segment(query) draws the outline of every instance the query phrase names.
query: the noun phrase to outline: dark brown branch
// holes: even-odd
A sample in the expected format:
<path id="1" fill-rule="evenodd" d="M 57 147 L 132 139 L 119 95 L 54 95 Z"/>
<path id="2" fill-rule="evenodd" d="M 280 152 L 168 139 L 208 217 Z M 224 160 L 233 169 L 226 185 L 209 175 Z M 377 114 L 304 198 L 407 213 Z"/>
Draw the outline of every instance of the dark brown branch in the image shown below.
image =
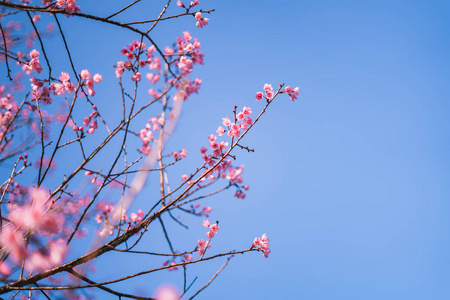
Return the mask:
<path id="1" fill-rule="evenodd" d="M 52 77 L 51 76 L 51 67 L 45 50 L 44 47 L 42 40 L 38 31 L 33 20 L 29 11 L 27 11 L 27 14 L 33 27 L 35 32 L 37 36 L 45 59 L 49 70 L 49 84 Z"/>
<path id="2" fill-rule="evenodd" d="M 5 51 L 5 58 L 7 69 L 7 76 L 11 82 L 13 80 L 10 74 L 11 72 L 10 67 L 9 69 L 8 56 L 6 53 L 8 52 L 7 49 L 7 43 L 3 29 L 0 22 L 0 29 L 2 33 L 3 40 Z"/>
<path id="3" fill-rule="evenodd" d="M 109 19 L 115 16 L 129 8 L 135 4 L 141 1 L 142 0 L 138 0 L 134 1 L 133 3 L 131 3 L 118 11 L 115 13 L 105 18 L 108 19 Z"/>

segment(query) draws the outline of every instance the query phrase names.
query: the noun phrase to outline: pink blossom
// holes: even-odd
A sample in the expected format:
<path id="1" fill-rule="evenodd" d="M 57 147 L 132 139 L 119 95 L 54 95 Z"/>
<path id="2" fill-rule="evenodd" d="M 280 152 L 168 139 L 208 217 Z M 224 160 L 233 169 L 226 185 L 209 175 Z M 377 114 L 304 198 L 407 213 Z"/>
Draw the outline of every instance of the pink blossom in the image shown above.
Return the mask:
<path id="1" fill-rule="evenodd" d="M 207 220 L 204 220 L 202 225 L 205 227 L 209 227 L 210 225 L 210 224 L 209 220 L 205 219 Z"/>
<path id="2" fill-rule="evenodd" d="M 180 157 L 185 159 L 188 152 L 188 150 L 184 148 L 183 148 L 180 154 Z"/>
<path id="3" fill-rule="evenodd" d="M 191 35 L 188 31 L 184 31 L 186 32 L 183 32 L 183 36 L 186 41 L 188 41 L 192 39 Z"/>
<path id="4" fill-rule="evenodd" d="M 96 83 L 100 83 L 102 80 L 102 75 L 98 74 L 95 74 L 93 78 L 94 82 Z"/>
<path id="5" fill-rule="evenodd" d="M 30 53 L 31 54 L 29 54 L 32 59 L 38 59 L 40 54 L 37 50 L 33 49 Z"/>
<path id="6" fill-rule="evenodd" d="M 265 90 L 263 91 L 269 92 L 267 91 L 272 91 L 273 89 L 271 84 L 266 84 L 268 83 L 265 84 L 263 89 Z"/>
<path id="7" fill-rule="evenodd" d="M 203 18 L 201 19 L 196 22 L 196 26 L 199 28 L 203 28 L 204 26 L 208 25 L 208 23 L 209 19 L 207 18 Z"/>
<path id="8" fill-rule="evenodd" d="M 173 154 L 172 154 L 174 159 L 177 160 L 178 159 L 180 154 L 178 153 L 180 152 L 173 152 Z"/>
<path id="9" fill-rule="evenodd" d="M 70 80 L 70 76 L 69 74 L 65 72 L 61 72 L 61 76 L 59 77 L 60 81 L 64 83 L 69 81 Z"/>
<path id="10" fill-rule="evenodd" d="M 180 1 L 177 1 L 177 6 L 185 8 L 184 4 Z"/>
<path id="11" fill-rule="evenodd" d="M 132 75 L 131 80 L 134 81 L 139 82 L 141 79 L 141 74 L 140 72 L 136 72 L 136 73 Z"/>
<path id="12" fill-rule="evenodd" d="M 263 97 L 263 93 L 261 92 L 257 92 L 256 95 L 256 100 L 258 101 L 262 99 Z"/>
<path id="13" fill-rule="evenodd" d="M 86 69 L 85 69 L 81 71 L 80 75 L 82 79 L 86 79 L 86 80 L 90 78 L 91 76 L 90 72 Z"/>
<path id="14" fill-rule="evenodd" d="M 219 136 L 222 136 L 223 135 L 225 131 L 223 127 L 219 126 L 216 132 Z"/>
<path id="15" fill-rule="evenodd" d="M 217 223 L 213 224 L 212 223 L 209 227 L 212 232 L 217 233 L 217 230 L 218 232 L 220 228 L 219 227 Z"/>
<path id="16" fill-rule="evenodd" d="M 286 86 L 285 91 L 290 97 L 293 102 L 296 98 L 297 99 L 299 92 L 299 87 L 293 88 L 289 87 L 291 86 Z"/>
<path id="17" fill-rule="evenodd" d="M 182 181 L 187 181 L 189 177 L 187 177 L 189 176 L 185 174 L 183 175 L 182 176 Z"/>
<path id="18" fill-rule="evenodd" d="M 269 241 L 266 234 L 263 234 L 261 238 L 255 238 L 253 243 L 252 247 L 255 247 L 259 249 L 263 252 L 264 257 L 266 257 L 267 258 L 270 252 L 271 252 L 269 248 L 270 244 L 268 243 Z"/>
<path id="19" fill-rule="evenodd" d="M 222 118 L 222 124 L 225 126 L 229 126 L 231 125 L 231 121 L 230 121 L 229 117 L 225 117 L 227 118 Z"/>

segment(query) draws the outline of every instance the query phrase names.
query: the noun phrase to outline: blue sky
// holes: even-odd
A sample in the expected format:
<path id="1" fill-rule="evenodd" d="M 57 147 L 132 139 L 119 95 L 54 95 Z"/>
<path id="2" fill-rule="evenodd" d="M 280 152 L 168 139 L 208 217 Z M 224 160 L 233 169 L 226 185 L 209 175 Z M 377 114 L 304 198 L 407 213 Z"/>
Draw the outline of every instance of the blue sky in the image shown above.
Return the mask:
<path id="1" fill-rule="evenodd" d="M 204 80 L 200 92 L 186 102 L 179 125 L 167 147 L 190 149 L 189 159 L 174 170 L 173 180 L 200 163 L 200 154 L 196 150 L 207 143 L 206 136 L 215 131 L 224 116 L 231 116 L 234 105 L 252 107 L 255 112 L 263 106 L 254 100 L 254 95 L 266 82 L 276 86 L 281 83 L 300 87 L 300 97 L 294 104 L 286 97 L 280 97 L 243 143 L 255 149 L 255 153 L 238 152 L 238 162 L 245 165 L 244 179 L 251 186 L 245 200 L 235 199 L 231 191 L 201 203 L 214 207 L 211 219 L 220 221 L 221 230 L 215 239 L 218 251 L 249 248 L 254 237 L 267 233 L 271 241 L 272 254 L 267 260 L 259 252 L 235 257 L 209 288 L 198 295 L 201 299 L 448 299 L 450 279 L 449 201 L 450 104 L 447 97 L 450 70 L 449 3 L 444 1 L 212 1 L 202 0 L 201 9 L 216 8 L 207 27 L 197 30 L 193 17 L 160 24 L 153 33 L 154 40 L 163 46 L 168 45 L 183 31 L 188 30 L 201 41 L 206 63 L 195 73 Z M 104 81 L 97 91 L 96 98 L 100 107 L 117 97 L 111 86 L 116 87 L 112 65 L 120 59 L 119 48 L 138 38 L 118 29 L 91 22 L 68 24 L 73 19 L 61 21 L 72 44 L 76 66 L 104 74 Z M 167 225 L 176 249 L 182 251 L 205 234 L 200 219 L 186 217 L 193 230 L 187 231 L 175 224 Z M 117 286 L 149 293 L 162 281 L 182 282 L 182 273 L 164 272 Z M 203 286 L 222 264 L 223 260 L 195 266 L 188 274 L 191 280 L 198 275 L 196 288 Z M 124 275 L 159 263 L 155 260 L 124 258 L 122 264 L 115 262 L 117 269 Z M 162 1 L 141 3 L 135 19 L 158 16 Z M 89 1 L 80 1 L 80 5 L 85 13 L 114 12 L 119 3 L 107 1 L 89 9 Z M 160 228 L 156 227 L 143 247 L 164 249 Z M 96 280 L 110 278 L 106 271 L 111 265 L 106 258 L 97 267 Z M 151 194 L 152 177 L 142 199 Z M 54 37 L 55 52 L 62 44 Z"/>

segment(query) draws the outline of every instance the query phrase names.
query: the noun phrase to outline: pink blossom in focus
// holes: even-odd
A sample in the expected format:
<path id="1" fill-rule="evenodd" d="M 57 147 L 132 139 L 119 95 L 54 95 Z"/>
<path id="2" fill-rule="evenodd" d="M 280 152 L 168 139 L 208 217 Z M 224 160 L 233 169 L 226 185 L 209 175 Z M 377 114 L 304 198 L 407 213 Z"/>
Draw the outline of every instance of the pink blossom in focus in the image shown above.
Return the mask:
<path id="1" fill-rule="evenodd" d="M 256 95 L 256 100 L 258 101 L 262 99 L 263 97 L 263 93 L 261 92 L 257 92 Z"/>
<path id="2" fill-rule="evenodd" d="M 263 253 L 264 257 L 266 257 L 267 258 L 270 252 L 271 252 L 269 248 L 270 244 L 268 243 L 269 241 L 266 234 L 263 234 L 261 238 L 255 238 L 252 246 L 257 248 L 261 250 Z"/>
<path id="3" fill-rule="evenodd" d="M 291 86 L 286 86 L 285 91 L 290 97 L 293 102 L 296 98 L 297 99 L 299 92 L 299 87 L 293 88 L 289 87 Z"/>
<path id="4" fill-rule="evenodd" d="M 90 78 L 91 76 L 90 72 L 86 69 L 85 69 L 81 71 L 80 75 L 82 79 L 86 79 L 86 80 Z"/>
<path id="5" fill-rule="evenodd" d="M 230 121 L 229 117 L 225 117 L 227 118 L 222 118 L 222 124 L 225 126 L 229 126 L 231 125 L 231 121 Z"/>
<path id="6" fill-rule="evenodd" d="M 216 132 L 218 135 L 218 136 L 222 136 L 223 135 L 225 131 L 223 127 L 219 126 Z"/>

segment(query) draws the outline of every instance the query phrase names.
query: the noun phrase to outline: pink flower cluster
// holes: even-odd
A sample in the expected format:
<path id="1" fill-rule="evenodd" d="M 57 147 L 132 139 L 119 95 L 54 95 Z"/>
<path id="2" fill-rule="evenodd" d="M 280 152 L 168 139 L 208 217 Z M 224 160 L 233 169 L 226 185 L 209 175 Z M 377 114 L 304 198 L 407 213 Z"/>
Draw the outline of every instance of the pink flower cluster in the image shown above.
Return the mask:
<path id="1" fill-rule="evenodd" d="M 210 224 L 209 220 L 207 219 L 203 221 L 203 226 L 208 228 L 210 229 L 206 234 L 206 236 L 210 239 L 212 239 L 220 228 L 219 229 L 218 222 L 214 224 Z"/>
<path id="2" fill-rule="evenodd" d="M 62 260 L 66 251 L 66 244 L 59 239 L 49 240 L 47 249 L 40 247 L 34 250 L 31 245 L 26 246 L 23 237 L 26 233 L 39 236 L 45 236 L 55 238 L 58 234 L 62 232 L 63 225 L 65 220 L 61 212 L 53 208 L 50 203 L 46 203 L 49 194 L 43 189 L 29 189 L 21 204 L 19 204 L 13 196 L 7 206 L 9 211 L 7 219 L 11 222 L 3 227 L 0 239 L 0 243 L 4 251 L 9 252 L 12 262 L 19 264 L 25 260 L 25 267 L 28 271 L 32 272 L 36 270 L 44 270 L 59 264 Z M 4 261 L 2 265 L 3 270 L 7 265 Z M 24 191 L 17 191 L 23 195 Z M 18 184 L 15 189 L 19 189 Z"/>
<path id="3" fill-rule="evenodd" d="M 153 53 L 157 51 L 154 45 L 149 47 L 144 51 L 146 47 L 146 43 L 141 43 L 137 41 L 133 41 L 126 47 L 125 47 L 120 51 L 122 55 L 126 56 L 127 61 L 118 61 L 115 67 L 115 73 L 117 78 L 120 78 L 125 70 L 131 70 L 133 73 L 132 80 L 137 82 L 141 80 L 142 74 L 138 70 L 136 63 L 142 68 L 148 65 L 150 69 L 154 69 L 159 70 L 161 66 L 161 59 L 153 56 Z M 132 62 L 132 61 L 139 56 L 140 60 Z M 146 60 L 140 57 L 145 55 Z"/>
<path id="4" fill-rule="evenodd" d="M 269 248 L 270 244 L 269 243 L 269 239 L 268 239 L 266 234 L 263 234 L 262 237 L 258 238 L 255 238 L 253 243 L 252 245 L 252 249 L 253 247 L 257 248 L 263 252 L 264 257 L 268 258 L 269 253 L 271 252 Z"/>
<path id="5" fill-rule="evenodd" d="M 200 11 L 196 13 L 195 14 L 194 16 L 196 20 L 197 20 L 196 25 L 198 28 L 202 28 L 208 24 L 209 19 L 207 18 L 203 18 L 201 13 Z M 189 12 L 190 9 L 195 6 L 200 4 L 199 0 L 195 0 L 190 2 L 190 5 L 187 9 L 186 7 L 183 3 L 182 1 L 177 1 L 177 6 L 181 7 L 186 9 L 186 12 Z"/>
<path id="6" fill-rule="evenodd" d="M 149 155 L 152 149 L 151 148 L 149 144 L 153 139 L 154 135 L 153 132 L 159 130 L 161 125 L 164 123 L 164 119 L 161 117 L 157 116 L 157 117 L 152 118 L 147 121 L 148 122 L 144 128 L 140 130 L 139 134 L 139 137 L 143 143 L 143 144 L 139 150 L 142 154 Z"/>
<path id="7" fill-rule="evenodd" d="M 203 18 L 201 12 L 197 12 L 195 15 L 195 19 L 197 20 L 196 25 L 198 28 L 202 28 L 208 24 L 209 19 L 207 18 Z"/>
<path id="8" fill-rule="evenodd" d="M 86 127 L 90 126 L 86 133 L 93 134 L 98 127 L 96 119 L 97 118 L 99 114 L 98 113 L 97 108 L 95 105 L 93 106 L 94 110 L 89 116 L 84 118 L 83 121 L 83 125 Z"/>
<path id="9" fill-rule="evenodd" d="M 272 85 L 266 83 L 263 88 L 265 92 L 265 96 L 263 92 L 257 92 L 256 95 L 256 100 L 258 101 L 262 99 L 263 98 L 267 98 L 265 99 L 270 100 L 274 95 L 274 93 Z M 299 87 L 293 88 L 289 87 L 291 86 L 286 86 L 284 91 L 281 92 L 287 93 L 290 97 L 292 101 L 293 101 L 298 98 L 299 91 Z"/>
<path id="10" fill-rule="evenodd" d="M 23 63 L 22 69 L 27 75 L 31 75 L 33 71 L 33 70 L 37 73 L 39 74 L 42 70 L 42 67 L 39 61 L 39 57 L 40 53 L 37 50 L 33 49 L 30 53 L 29 55 L 31 59 L 28 63 L 24 64 Z"/>
<path id="11" fill-rule="evenodd" d="M 299 92 L 299 87 L 293 88 L 289 87 L 291 86 L 286 86 L 285 88 L 285 92 L 289 95 L 292 101 L 295 101 L 293 100 L 297 99 Z"/>
<path id="12" fill-rule="evenodd" d="M 189 9 L 199 4 L 200 3 L 199 0 L 193 0 L 195 1 L 191 1 L 190 4 L 189 8 L 186 9 Z M 183 5 L 182 1 L 178 0 L 177 2 L 177 6 L 181 7 L 186 8 L 184 4 Z"/>
<path id="13" fill-rule="evenodd" d="M 224 160 L 212 170 L 202 172 L 202 178 L 198 184 L 207 180 L 213 181 L 219 178 L 226 178 L 231 184 L 236 186 L 239 190 L 235 193 L 235 197 L 243 199 L 246 195 L 242 190 L 247 190 L 249 189 L 248 185 L 242 185 L 243 179 L 241 175 L 244 169 L 243 166 L 233 168 L 231 159 Z M 221 123 L 226 127 L 219 126 L 217 131 L 218 136 L 223 136 L 225 132 L 230 137 L 239 137 L 241 134 L 241 129 L 246 130 L 253 122 L 249 115 L 252 113 L 251 108 L 245 106 L 242 111 L 235 114 L 234 122 L 231 121 L 229 117 L 223 118 Z M 215 165 L 217 160 L 226 154 L 228 147 L 228 142 L 217 140 L 217 136 L 212 134 L 208 136 L 209 146 L 210 150 L 212 150 L 212 154 L 208 154 L 208 149 L 204 147 L 200 148 L 200 149 L 204 162 L 211 166 Z M 185 181 L 189 178 L 186 174 L 181 178 Z M 214 173 L 218 174 L 216 177 Z"/>
<path id="14" fill-rule="evenodd" d="M 59 77 L 60 83 L 55 82 L 51 83 L 50 88 L 53 91 L 54 95 L 63 95 L 66 91 L 70 93 L 75 91 L 75 87 L 73 83 L 71 82 L 70 81 L 70 76 L 69 74 L 65 72 L 61 72 L 61 76 Z"/>
<path id="15" fill-rule="evenodd" d="M 206 249 L 211 247 L 210 242 L 208 241 L 206 241 L 202 239 L 201 239 L 199 240 L 198 241 L 198 247 L 197 245 L 198 251 L 198 253 L 201 257 L 204 254 L 205 250 Z"/>
<path id="16" fill-rule="evenodd" d="M 179 70 L 181 79 L 176 81 L 173 78 L 169 79 L 168 83 L 175 86 L 177 91 L 174 97 L 174 101 L 180 101 L 188 99 L 192 93 L 197 93 L 201 83 L 201 79 L 197 78 L 193 82 L 188 79 L 187 75 L 192 72 L 194 64 L 203 64 L 203 54 L 200 50 L 201 48 L 200 43 L 197 39 L 193 39 L 189 32 L 183 32 L 183 37 L 177 37 L 177 48 L 165 47 L 164 51 L 166 59 L 175 59 L 174 64 Z M 148 64 L 149 69 L 157 71 L 154 73 L 147 73 L 146 77 L 152 85 L 159 82 L 162 74 L 161 65 L 161 59 L 152 55 L 157 50 L 153 45 L 146 50 L 147 61 L 142 60 L 138 63 L 142 67 Z M 129 61 L 125 62 L 118 62 L 116 69 L 116 76 L 120 77 L 125 69 L 131 69 L 135 72 L 131 79 L 137 81 L 141 81 L 141 73 L 136 70 L 130 60 L 137 55 L 136 49 L 143 47 L 135 44 L 138 42 L 133 42 L 129 47 L 122 50 L 122 54 L 126 55 Z M 161 97 L 161 93 L 156 92 L 154 88 L 149 88 L 148 93 L 155 98 Z"/>
<path id="17" fill-rule="evenodd" d="M 233 124 L 229 118 L 230 117 L 222 118 L 222 124 L 228 128 L 226 129 L 222 128 L 224 127 L 219 126 L 217 131 L 216 131 L 219 136 L 221 136 L 226 132 L 229 137 L 234 137 L 238 138 L 241 134 L 240 129 L 245 130 L 253 123 L 251 117 L 248 116 L 252 113 L 252 112 L 250 107 L 244 107 L 242 111 L 236 114 L 235 121 Z M 240 120 L 240 123 L 236 122 Z"/>
<path id="18" fill-rule="evenodd" d="M 81 11 L 80 7 L 75 5 L 76 1 L 77 0 L 56 0 L 56 3 L 59 8 L 61 8 L 65 5 L 64 10 L 69 14 L 71 14 L 75 12 L 79 12 Z"/>
<path id="19" fill-rule="evenodd" d="M 177 160 L 181 158 L 185 159 L 188 152 L 188 150 L 184 148 L 183 148 L 181 152 L 173 152 L 172 154 L 174 159 Z"/>
<path id="20" fill-rule="evenodd" d="M 32 90 L 32 100 L 40 100 L 47 104 L 51 104 L 52 100 L 50 96 L 50 89 L 46 86 L 44 86 L 44 83 L 33 76 L 30 78 Z"/>
<path id="21" fill-rule="evenodd" d="M 51 9 L 61 9 L 64 7 L 65 12 L 70 15 L 71 14 L 75 12 L 80 12 L 81 10 L 79 6 L 75 5 L 76 4 L 76 0 L 56 0 L 56 2 L 52 6 L 53 1 L 49 0 L 41 0 L 45 6 L 50 6 Z"/>
<path id="22" fill-rule="evenodd" d="M 5 96 L 5 86 L 0 86 L 0 138 L 2 137 L 5 131 L 7 126 L 12 118 L 14 113 L 16 112 L 18 108 L 17 103 L 14 99 L 13 95 L 9 93 L 8 92 Z"/>
<path id="23" fill-rule="evenodd" d="M 91 79 L 91 73 L 86 69 L 85 69 L 81 71 L 80 75 L 81 79 L 87 80 L 83 83 L 87 86 L 89 96 L 93 96 L 95 95 L 94 86 L 94 82 L 96 83 L 100 83 L 102 80 L 102 76 L 99 74 L 95 74 Z"/>
<path id="24" fill-rule="evenodd" d="M 200 51 L 201 47 L 201 43 L 199 42 L 197 38 L 192 38 L 191 34 L 187 31 L 185 31 L 182 38 L 177 36 L 177 53 L 176 53 L 179 57 L 178 67 L 182 73 L 186 74 L 192 72 L 192 68 L 193 64 L 203 64 L 203 60 L 204 54 Z"/>
<path id="25" fill-rule="evenodd" d="M 265 92 L 265 97 L 268 100 L 274 96 L 274 93 L 272 85 L 266 83 L 263 88 Z M 257 101 L 261 100 L 264 96 L 264 94 L 261 92 L 257 92 L 256 95 L 256 99 Z"/>

